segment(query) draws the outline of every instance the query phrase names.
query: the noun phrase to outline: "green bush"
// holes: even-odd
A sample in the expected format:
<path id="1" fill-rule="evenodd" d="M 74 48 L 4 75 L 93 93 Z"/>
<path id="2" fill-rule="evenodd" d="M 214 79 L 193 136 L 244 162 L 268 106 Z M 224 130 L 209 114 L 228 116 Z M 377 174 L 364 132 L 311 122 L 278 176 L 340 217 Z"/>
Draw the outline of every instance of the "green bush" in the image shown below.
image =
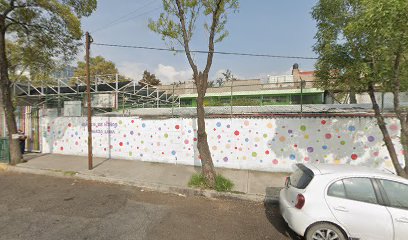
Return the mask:
<path id="1" fill-rule="evenodd" d="M 216 178 L 215 190 L 219 192 L 231 192 L 232 188 L 234 187 L 234 185 L 231 180 L 230 180 L 226 178 L 221 175 L 217 175 Z M 198 174 L 193 174 L 188 184 L 189 187 L 192 187 L 204 189 L 210 189 L 210 187 L 208 186 L 204 177 L 201 173 L 196 173 Z"/>

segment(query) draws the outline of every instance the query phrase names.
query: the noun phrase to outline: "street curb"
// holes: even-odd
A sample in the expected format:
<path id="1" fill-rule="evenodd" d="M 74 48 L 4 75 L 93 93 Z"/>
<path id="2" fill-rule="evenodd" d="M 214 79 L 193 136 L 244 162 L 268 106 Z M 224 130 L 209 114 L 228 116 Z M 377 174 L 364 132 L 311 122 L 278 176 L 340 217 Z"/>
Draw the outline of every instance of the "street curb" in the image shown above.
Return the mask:
<path id="1" fill-rule="evenodd" d="M 113 178 L 102 176 L 92 175 L 84 173 L 46 169 L 37 169 L 18 166 L 13 166 L 5 164 L 0 164 L 0 170 L 19 173 L 24 173 L 64 178 L 71 178 L 92 181 L 137 187 L 159 192 L 166 193 L 175 194 L 179 196 L 197 196 L 206 197 L 212 199 L 219 199 L 240 200 L 258 202 L 263 202 L 274 205 L 279 203 L 278 197 L 253 194 L 241 194 L 226 192 L 219 192 L 212 190 L 199 189 L 154 183 L 150 183 L 141 181 L 133 181 L 117 178 Z"/>

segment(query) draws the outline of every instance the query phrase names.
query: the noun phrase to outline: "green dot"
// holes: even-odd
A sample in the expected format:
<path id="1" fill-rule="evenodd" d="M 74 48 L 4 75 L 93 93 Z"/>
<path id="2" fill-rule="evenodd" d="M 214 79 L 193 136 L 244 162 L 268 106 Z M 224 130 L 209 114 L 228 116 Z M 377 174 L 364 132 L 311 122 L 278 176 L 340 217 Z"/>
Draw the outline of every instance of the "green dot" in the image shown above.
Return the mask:
<path id="1" fill-rule="evenodd" d="M 141 141 L 141 144 L 144 144 L 144 141 Z"/>
<path id="2" fill-rule="evenodd" d="M 256 152 L 252 152 L 252 156 L 255 157 L 257 156 L 257 153 Z"/>
<path id="3" fill-rule="evenodd" d="M 168 138 L 168 134 L 166 132 L 164 135 L 165 138 Z"/>
<path id="4" fill-rule="evenodd" d="M 263 137 L 266 138 L 269 136 L 267 134 L 263 134 Z"/>
<path id="5" fill-rule="evenodd" d="M 120 121 L 117 123 L 122 124 L 122 120 L 118 120 Z"/>
<path id="6" fill-rule="evenodd" d="M 303 125 L 301 126 L 300 127 L 301 132 L 302 131 L 306 131 L 306 127 L 307 126 Z"/>
<path id="7" fill-rule="evenodd" d="M 341 141 L 340 143 L 341 145 L 345 145 L 347 143 L 345 141 Z"/>
<path id="8" fill-rule="evenodd" d="M 132 152 L 129 152 L 129 156 L 132 156 Z"/>

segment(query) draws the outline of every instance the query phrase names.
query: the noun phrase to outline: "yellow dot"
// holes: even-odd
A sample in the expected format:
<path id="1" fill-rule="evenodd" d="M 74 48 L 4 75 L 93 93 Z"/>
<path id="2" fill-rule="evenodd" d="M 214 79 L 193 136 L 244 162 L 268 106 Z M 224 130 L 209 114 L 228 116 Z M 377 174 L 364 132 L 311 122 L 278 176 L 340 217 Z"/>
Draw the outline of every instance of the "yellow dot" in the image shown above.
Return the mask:
<path id="1" fill-rule="evenodd" d="M 272 128 L 273 126 L 273 124 L 272 123 L 268 123 L 267 126 L 267 128 Z"/>
<path id="2" fill-rule="evenodd" d="M 341 161 L 338 159 L 336 159 L 335 162 L 335 164 L 341 164 Z"/>
<path id="3" fill-rule="evenodd" d="M 307 134 L 305 135 L 304 136 L 305 139 L 309 139 L 309 135 Z"/>

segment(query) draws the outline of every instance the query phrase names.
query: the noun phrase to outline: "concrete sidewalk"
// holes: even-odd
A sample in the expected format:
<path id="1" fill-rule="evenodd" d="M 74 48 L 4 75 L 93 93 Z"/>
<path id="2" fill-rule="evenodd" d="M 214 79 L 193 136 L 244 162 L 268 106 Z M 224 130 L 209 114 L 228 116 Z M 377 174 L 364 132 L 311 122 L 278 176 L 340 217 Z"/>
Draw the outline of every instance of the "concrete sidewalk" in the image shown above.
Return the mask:
<path id="1" fill-rule="evenodd" d="M 51 154 L 28 154 L 24 157 L 29 161 L 18 165 L 14 169 L 15 171 L 48 174 L 45 172 L 58 173 L 67 176 L 75 176 L 88 179 L 109 182 L 129 184 L 161 191 L 173 192 L 175 191 L 184 193 L 188 190 L 192 190 L 187 185 L 191 175 L 200 171 L 200 167 L 159 163 L 112 159 L 94 158 L 94 170 L 88 170 L 87 161 L 87 157 Z M 234 195 L 240 195 L 245 199 L 251 199 L 253 200 L 266 198 L 276 199 L 278 190 L 283 187 L 287 173 L 276 173 L 218 168 L 217 172 L 232 180 L 235 185 L 233 191 L 239 193 Z"/>

